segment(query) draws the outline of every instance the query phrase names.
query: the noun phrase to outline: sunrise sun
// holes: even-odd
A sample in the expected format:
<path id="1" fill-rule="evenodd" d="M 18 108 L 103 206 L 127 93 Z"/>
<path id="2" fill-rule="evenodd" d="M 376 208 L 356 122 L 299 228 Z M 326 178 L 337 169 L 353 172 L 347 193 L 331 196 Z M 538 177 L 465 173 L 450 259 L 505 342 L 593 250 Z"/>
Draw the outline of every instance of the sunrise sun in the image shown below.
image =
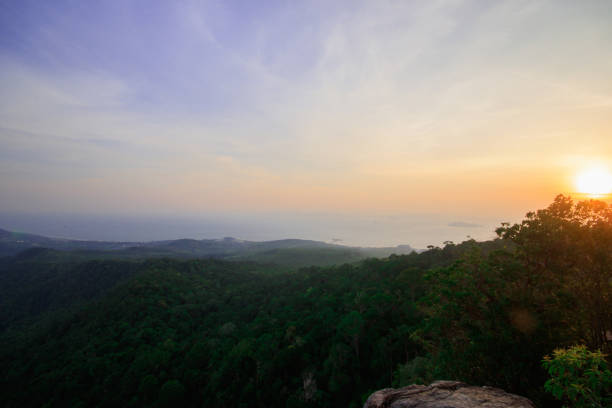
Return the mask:
<path id="1" fill-rule="evenodd" d="M 575 180 L 575 184 L 577 192 L 593 196 L 603 196 L 612 193 L 612 173 L 605 167 L 600 166 L 598 167 L 591 167 L 583 170 L 576 175 Z"/>

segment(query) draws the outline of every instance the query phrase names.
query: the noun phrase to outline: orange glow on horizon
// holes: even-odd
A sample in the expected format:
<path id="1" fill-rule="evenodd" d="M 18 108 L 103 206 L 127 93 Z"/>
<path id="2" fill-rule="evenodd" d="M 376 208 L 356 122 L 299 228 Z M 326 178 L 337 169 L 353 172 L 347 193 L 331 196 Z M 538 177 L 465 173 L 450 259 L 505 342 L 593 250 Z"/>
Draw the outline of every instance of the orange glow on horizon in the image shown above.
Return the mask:
<path id="1" fill-rule="evenodd" d="M 598 198 L 607 196 L 612 193 L 612 174 L 605 166 L 593 166 L 583 170 L 576 174 L 574 182 L 578 193 L 586 195 L 593 198 Z"/>

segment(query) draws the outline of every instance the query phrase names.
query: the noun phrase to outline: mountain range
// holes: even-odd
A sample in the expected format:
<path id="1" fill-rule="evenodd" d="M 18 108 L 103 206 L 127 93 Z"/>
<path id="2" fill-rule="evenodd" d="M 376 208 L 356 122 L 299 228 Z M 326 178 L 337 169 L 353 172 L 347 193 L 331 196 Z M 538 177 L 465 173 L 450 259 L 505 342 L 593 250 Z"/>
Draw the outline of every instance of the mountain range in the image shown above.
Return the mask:
<path id="1" fill-rule="evenodd" d="M 139 258 L 160 257 L 183 258 L 215 258 L 233 260 L 246 260 L 297 267 L 316 265 L 320 266 L 353 262 L 372 257 L 386 257 L 392 254 L 408 254 L 415 251 L 410 245 L 399 245 L 395 247 L 354 247 L 328 243 L 320 241 L 296 239 L 287 239 L 268 241 L 250 241 L 227 237 L 219 239 L 185 239 L 139 242 L 94 241 L 48 237 L 26 233 L 9 231 L 0 229 L 0 256 L 12 256 L 28 250 L 38 252 L 38 256 L 59 256 L 56 251 L 39 251 L 44 248 L 62 251 L 60 255 L 82 259 L 105 258 Z"/>

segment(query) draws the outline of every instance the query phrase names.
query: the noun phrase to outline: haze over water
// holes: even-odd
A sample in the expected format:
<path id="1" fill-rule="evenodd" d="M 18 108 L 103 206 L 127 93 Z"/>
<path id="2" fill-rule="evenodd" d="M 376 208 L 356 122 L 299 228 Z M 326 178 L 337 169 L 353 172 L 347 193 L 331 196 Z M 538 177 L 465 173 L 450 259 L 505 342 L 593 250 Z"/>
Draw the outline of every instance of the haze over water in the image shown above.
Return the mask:
<path id="1" fill-rule="evenodd" d="M 429 245 L 442 245 L 440 238 L 460 242 L 470 237 L 481 240 L 493 238 L 498 221 L 489 219 L 478 219 L 481 223 L 457 221 L 430 214 L 422 214 L 387 216 L 348 216 L 340 214 L 262 214 L 258 216 L 239 214 L 228 215 L 190 216 L 91 216 L 68 214 L 13 214 L 0 214 L 0 225 L 13 231 L 25 231 L 53 237 L 93 240 L 118 241 L 147 241 L 185 238 L 206 239 L 215 239 L 231 236 L 236 238 L 257 241 L 274 240 L 284 238 L 310 239 L 352 246 L 394 246 L 405 243 L 417 249 L 423 249 Z"/>

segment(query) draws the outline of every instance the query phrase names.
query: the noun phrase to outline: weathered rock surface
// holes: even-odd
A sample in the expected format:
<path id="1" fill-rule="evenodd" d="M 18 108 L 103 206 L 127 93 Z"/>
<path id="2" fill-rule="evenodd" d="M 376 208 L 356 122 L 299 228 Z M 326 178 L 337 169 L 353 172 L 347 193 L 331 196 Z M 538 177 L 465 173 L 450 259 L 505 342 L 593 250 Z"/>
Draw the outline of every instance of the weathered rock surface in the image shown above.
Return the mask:
<path id="1" fill-rule="evenodd" d="M 389 388 L 378 391 L 370 395 L 363 408 L 535 408 L 534 404 L 526 398 L 505 392 L 499 388 L 471 386 L 461 382 L 453 381 L 437 381 L 428 386 L 422 385 L 412 385 L 397 389 Z"/>

